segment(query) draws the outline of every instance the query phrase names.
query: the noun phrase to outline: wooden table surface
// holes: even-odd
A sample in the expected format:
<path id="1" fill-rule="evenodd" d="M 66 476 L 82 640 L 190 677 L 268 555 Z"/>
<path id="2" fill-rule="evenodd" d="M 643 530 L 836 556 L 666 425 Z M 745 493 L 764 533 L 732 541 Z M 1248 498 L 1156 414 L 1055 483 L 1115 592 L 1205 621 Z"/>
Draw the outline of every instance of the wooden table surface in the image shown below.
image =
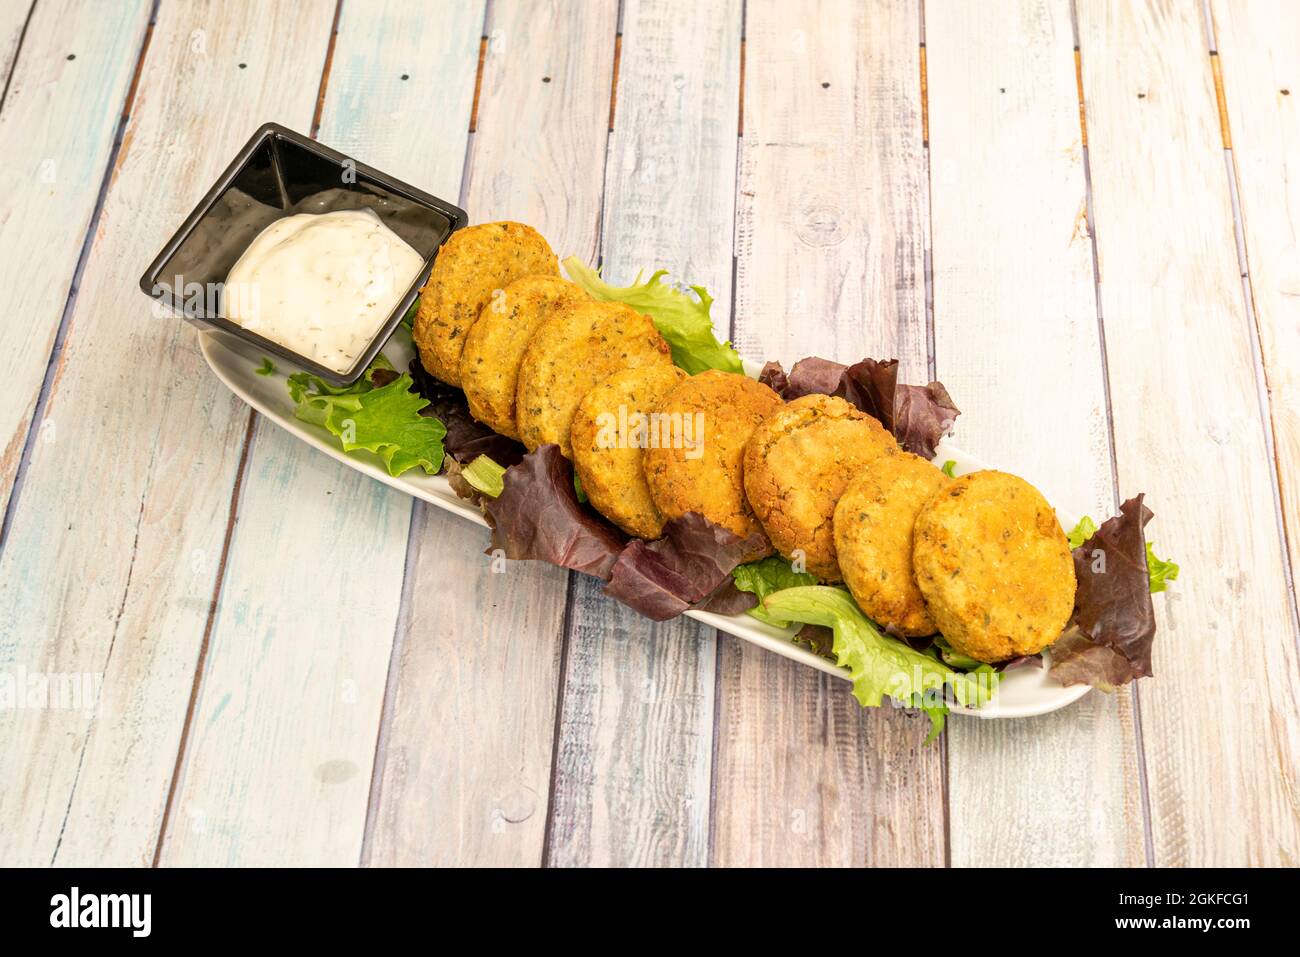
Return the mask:
<path id="1" fill-rule="evenodd" d="M 879 865 L 1295 865 L 1300 862 L 1300 681 L 1294 577 L 1300 553 L 1300 5 L 1286 0 L 996 0 L 296 1 L 3 0 L 0 4 L 0 151 L 9 169 L 0 182 L 0 511 L 0 864 Z M 1157 607 L 1156 678 L 1037 719 L 954 719 L 937 746 L 922 747 L 927 724 L 894 710 L 862 711 L 844 683 L 684 620 L 654 625 L 601 596 L 589 578 L 525 562 L 493 575 L 482 530 L 341 467 L 253 414 L 206 370 L 192 326 L 153 316 L 136 279 L 244 140 L 273 119 L 466 207 L 473 221 L 519 218 L 622 283 L 655 266 L 713 291 L 717 323 L 749 358 L 898 356 L 910 382 L 941 378 L 964 411 L 956 440 L 973 454 L 1030 478 L 1053 499 L 1101 518 L 1141 490 L 1158 516 L 1148 533 L 1183 574 Z M 30 690 L 71 684 L 87 693 L 68 702 Z"/>

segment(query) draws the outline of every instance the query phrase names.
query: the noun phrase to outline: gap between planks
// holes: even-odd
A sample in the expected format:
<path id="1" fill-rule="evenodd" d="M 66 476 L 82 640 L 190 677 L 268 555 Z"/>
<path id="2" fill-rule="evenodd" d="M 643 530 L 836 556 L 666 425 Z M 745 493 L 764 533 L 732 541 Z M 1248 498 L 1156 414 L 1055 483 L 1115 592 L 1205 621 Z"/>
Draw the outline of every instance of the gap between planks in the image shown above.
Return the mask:
<path id="1" fill-rule="evenodd" d="M 9 499 L 0 522 L 0 554 L 4 551 L 21 494 L 35 439 L 44 420 L 50 394 L 82 279 L 110 186 L 116 174 L 120 154 L 146 56 L 152 39 L 161 0 L 153 0 L 148 19 L 109 154 L 69 287 L 37 399 L 23 444 Z M 22 43 L 35 8 L 35 1 L 29 10 L 0 103 L 1 108 L 9 90 L 9 82 L 16 71 Z"/>
<path id="2" fill-rule="evenodd" d="M 382 784 L 393 704 L 400 677 L 400 664 L 410 623 L 411 596 L 414 585 L 411 570 L 417 549 L 415 531 L 423 511 L 430 506 L 421 500 L 413 499 L 408 524 L 406 549 L 404 558 L 402 585 L 377 729 L 370 784 L 358 860 L 360 866 L 371 866 L 374 832 L 382 794 Z M 486 54 L 490 40 L 486 27 L 491 20 L 493 0 L 485 0 L 470 117 L 456 204 L 467 210 L 470 161 L 473 155 L 479 105 Z"/>
<path id="3" fill-rule="evenodd" d="M 211 637 L 223 588 L 229 552 L 238 520 L 239 505 L 259 415 L 250 407 L 232 489 L 226 525 L 207 615 L 194 668 L 194 674 L 174 764 L 151 862 L 152 867 L 158 867 L 170 823 L 178 786 L 184 769 L 192 724 L 206 669 Z M 336 0 L 309 136 L 314 139 L 319 129 L 344 0 Z M 155 0 L 155 15 L 159 0 Z"/>
<path id="4" fill-rule="evenodd" d="M 576 595 L 575 583 L 578 572 L 570 571 L 566 579 L 566 594 L 561 626 L 562 637 L 553 722 L 551 765 L 548 782 L 540 866 L 548 869 L 551 865 L 555 797 L 558 783 L 561 734 L 563 729 L 564 707 Z M 608 192 L 609 153 L 615 122 L 618 80 L 620 71 L 624 2 L 619 0 L 618 4 L 610 80 L 610 99 L 605 147 L 602 163 L 601 195 L 597 210 L 597 270 L 603 265 L 604 233 L 604 215 Z"/>
<path id="5" fill-rule="evenodd" d="M 937 378 L 937 360 L 935 326 L 932 233 L 933 215 L 928 86 L 928 54 L 926 38 L 926 0 L 918 0 L 919 28 L 918 62 L 920 103 L 925 189 L 923 199 L 924 206 L 923 273 L 923 298 L 927 376 L 932 382 Z M 945 868 L 952 868 L 951 788 L 950 779 L 949 736 L 945 731 L 938 740 L 940 772 L 942 783 L 941 803 L 943 864 Z"/>
<path id="6" fill-rule="evenodd" d="M 1075 72 L 1081 140 L 1081 153 L 1085 184 L 1085 212 L 1093 270 L 1093 285 L 1107 434 L 1114 508 L 1117 515 L 1121 499 L 1113 411 L 1112 392 L 1101 288 L 1101 276 L 1094 210 L 1091 160 L 1087 137 L 1087 120 L 1083 76 L 1083 67 L 1076 0 L 1070 0 L 1069 9 L 1073 43 Z M 1146 867 L 1156 866 L 1149 781 L 1147 768 L 1140 693 L 1137 682 L 1133 682 L 1130 691 L 1136 758 L 1138 765 L 1139 791 L 1143 828 L 1143 846 Z"/>
<path id="7" fill-rule="evenodd" d="M 1251 351 L 1255 373 L 1257 397 L 1262 424 L 1266 450 L 1272 466 L 1269 470 L 1277 524 L 1279 529 L 1282 567 L 1288 596 L 1293 639 L 1300 649 L 1300 600 L 1297 596 L 1295 574 L 1288 542 L 1300 533 L 1300 529 L 1289 528 L 1281 491 L 1281 461 L 1278 456 L 1267 365 L 1264 361 L 1259 322 L 1256 311 L 1254 282 L 1250 269 L 1239 189 L 1239 177 L 1232 145 L 1230 123 L 1213 14 L 1209 0 L 1202 0 L 1201 9 L 1208 51 L 1211 62 L 1225 158 L 1225 167 L 1232 210 L 1234 235 Z"/>
<path id="8" fill-rule="evenodd" d="M 21 54 L 31 20 L 35 10 L 36 0 L 32 0 L 20 31 L 8 72 L 5 78 L 3 88 L 0 92 L 0 112 L 7 98 L 13 76 L 17 70 L 19 58 Z M 153 14 L 151 14 L 150 27 L 152 26 Z M 155 0 L 155 14 L 157 1 Z"/>

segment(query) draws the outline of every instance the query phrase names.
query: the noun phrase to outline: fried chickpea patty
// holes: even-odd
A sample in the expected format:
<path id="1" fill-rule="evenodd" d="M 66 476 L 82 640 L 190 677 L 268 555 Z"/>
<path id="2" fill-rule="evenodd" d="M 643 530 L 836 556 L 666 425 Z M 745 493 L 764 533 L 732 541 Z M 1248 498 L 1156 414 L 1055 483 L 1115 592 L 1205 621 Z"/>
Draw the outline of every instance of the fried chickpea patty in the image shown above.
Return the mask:
<path id="1" fill-rule="evenodd" d="M 467 333 L 460 362 L 460 380 L 472 415 L 502 435 L 518 439 L 516 423 L 516 391 L 519 367 L 528 342 L 536 329 L 558 306 L 590 298 L 580 287 L 556 276 L 528 276 L 506 285 L 501 295 L 489 301 Z"/>
<path id="2" fill-rule="evenodd" d="M 519 368 L 516 397 L 516 421 L 520 439 L 530 451 L 550 442 L 559 445 L 563 454 L 571 460 L 570 429 L 577 406 L 586 393 L 614 373 L 629 368 L 672 365 L 669 348 L 649 318 L 623 303 L 583 301 L 560 307 L 536 329 L 527 346 Z"/>
<path id="3" fill-rule="evenodd" d="M 579 403 L 572 425 L 571 436 L 574 466 L 591 505 L 629 534 L 649 541 L 661 537 L 665 520 L 652 500 L 642 467 L 643 451 L 661 436 L 652 432 L 650 416 L 666 394 L 688 376 L 678 367 L 657 365 L 619 371 L 588 392 Z"/>
<path id="4" fill-rule="evenodd" d="M 677 430 L 684 441 L 668 442 L 645 450 L 643 464 L 652 500 L 666 519 L 673 519 L 693 510 L 744 538 L 762 531 L 744 494 L 743 461 L 744 446 L 757 425 L 781 406 L 781 399 L 770 388 L 743 375 L 709 370 L 688 378 L 665 396 L 657 411 L 661 422 Z M 764 557 L 772 552 L 767 546 L 749 559 Z"/>
<path id="5" fill-rule="evenodd" d="M 517 279 L 532 275 L 559 276 L 557 258 L 544 238 L 531 227 L 517 222 L 495 222 L 466 227 L 453 233 L 439 251 L 428 281 L 421 292 L 420 305 L 414 322 L 413 337 L 423 365 L 430 373 L 448 384 L 460 387 L 460 362 L 466 335 L 497 290 L 502 290 Z"/>
<path id="6" fill-rule="evenodd" d="M 898 452 L 897 443 L 876 419 L 862 412 L 842 398 L 812 393 L 788 403 L 757 428 L 746 446 L 744 464 L 744 487 L 748 500 L 777 551 L 792 561 L 801 551 L 807 571 L 824 581 L 840 581 L 842 577 L 835 550 L 833 520 L 835 506 L 849 481 L 879 457 Z"/>
<path id="7" fill-rule="evenodd" d="M 878 457 L 848 485 L 835 508 L 833 526 L 836 555 L 845 583 L 862 610 L 873 620 L 897 634 L 913 636 L 931 635 L 938 629 L 916 584 L 913 569 L 913 530 L 918 513 L 933 496 L 952 481 L 937 467 L 910 452 Z"/>
<path id="8" fill-rule="evenodd" d="M 919 587 L 941 632 L 955 650 L 983 662 L 996 662 L 1039 652 L 1060 636 L 1073 610 L 1076 586 L 1073 561 L 1066 537 L 1052 508 L 1034 487 L 1017 476 L 987 469 L 959 477 L 933 496 L 918 516 L 914 533 L 913 566 Z"/>

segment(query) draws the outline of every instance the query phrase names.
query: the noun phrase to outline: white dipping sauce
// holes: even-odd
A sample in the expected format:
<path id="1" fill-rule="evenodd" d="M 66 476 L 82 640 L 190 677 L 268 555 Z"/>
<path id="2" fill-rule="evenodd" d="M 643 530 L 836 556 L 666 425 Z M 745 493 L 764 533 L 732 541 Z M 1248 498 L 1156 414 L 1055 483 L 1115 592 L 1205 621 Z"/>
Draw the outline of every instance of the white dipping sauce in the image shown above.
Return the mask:
<path id="1" fill-rule="evenodd" d="M 384 224 L 371 209 L 359 209 L 316 214 L 295 214 L 270 224 L 252 242 L 228 274 L 225 290 L 226 318 L 338 373 L 350 370 L 424 266 L 420 254 Z"/>

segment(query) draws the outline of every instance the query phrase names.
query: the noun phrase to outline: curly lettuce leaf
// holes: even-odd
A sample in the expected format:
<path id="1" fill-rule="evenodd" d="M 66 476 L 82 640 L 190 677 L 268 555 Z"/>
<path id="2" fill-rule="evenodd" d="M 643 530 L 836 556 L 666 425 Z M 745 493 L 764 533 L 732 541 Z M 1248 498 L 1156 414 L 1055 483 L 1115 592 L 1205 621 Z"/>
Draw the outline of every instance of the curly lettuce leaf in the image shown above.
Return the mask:
<path id="1" fill-rule="evenodd" d="M 1180 567 L 1176 562 L 1159 558 L 1154 552 L 1152 542 L 1146 542 L 1145 549 L 1149 593 L 1153 594 L 1166 591 L 1168 582 L 1178 579 Z M 1090 516 L 1085 515 L 1066 536 L 1071 550 L 1078 549 L 1098 532 L 1098 527 Z"/>
<path id="2" fill-rule="evenodd" d="M 1072 530 L 1067 533 L 1067 540 L 1072 551 L 1078 548 L 1096 533 L 1097 527 L 1093 519 L 1085 514 Z"/>
<path id="3" fill-rule="evenodd" d="M 1156 629 L 1144 528 L 1154 515 L 1143 504 L 1143 494 L 1121 504 L 1120 515 L 1107 519 L 1073 554 L 1077 584 L 1074 614 L 1064 634 L 1051 646 L 1051 675 L 1065 685 L 1085 683 L 1109 691 L 1137 678 L 1152 676 L 1152 645 Z"/>
<path id="4" fill-rule="evenodd" d="M 347 386 L 334 386 L 309 373 L 296 373 L 288 378 L 288 390 L 296 405 L 295 416 L 301 420 L 323 427 L 338 438 L 344 451 L 366 450 L 375 454 L 383 461 L 390 475 L 396 476 L 418 466 L 429 474 L 438 474 L 444 457 L 443 439 L 447 431 L 440 420 L 419 415 L 429 401 L 411 390 L 412 380 L 409 374 L 396 376 L 389 362 L 380 355 L 354 384 Z"/>
<path id="5" fill-rule="evenodd" d="M 1161 559 L 1153 552 L 1153 543 L 1148 541 L 1146 545 L 1146 558 L 1148 573 L 1150 593 L 1158 593 L 1167 590 L 1167 582 L 1177 580 L 1180 569 L 1179 565 L 1172 561 Z"/>
<path id="6" fill-rule="evenodd" d="M 886 636 L 861 612 L 845 590 L 827 586 L 801 586 L 774 592 L 763 602 L 769 614 L 777 618 L 827 626 L 834 631 L 833 650 L 838 664 L 848 669 L 855 697 L 863 707 L 879 707 L 886 696 L 904 706 L 922 708 L 932 720 L 927 744 L 942 731 L 950 697 L 965 707 L 978 707 L 990 701 L 999 679 L 990 667 L 973 673 L 961 673 L 948 667 L 932 654 L 916 651 L 902 642 Z"/>
<path id="7" fill-rule="evenodd" d="M 612 569 L 626 543 L 626 537 L 610 523 L 578 502 L 573 482 L 573 468 L 555 444 L 544 444 L 504 471 L 502 492 L 494 499 L 484 499 L 484 514 L 492 528 L 490 554 L 499 549 L 510 560 L 539 560 L 608 580 Z"/>
<path id="8" fill-rule="evenodd" d="M 777 362 L 766 363 L 759 379 L 788 401 L 809 394 L 819 393 L 841 397 L 877 420 L 892 433 L 904 449 L 927 459 L 933 459 L 939 442 L 945 434 L 950 434 L 960 411 L 943 385 L 936 381 L 922 387 L 898 383 L 898 361 L 865 358 L 851 366 L 818 357 L 807 357 L 795 363 L 788 375 Z"/>
<path id="9" fill-rule="evenodd" d="M 604 281 L 596 270 L 584 264 L 574 255 L 564 260 L 563 265 L 570 278 L 596 300 L 622 302 L 649 316 L 670 347 L 674 363 L 692 375 L 712 368 L 743 375 L 743 365 L 738 354 L 729 343 L 720 342 L 714 334 L 710 311 L 713 300 L 703 286 L 691 286 L 697 300 L 661 280 L 667 270 L 658 270 L 644 283 L 640 282 L 640 274 L 631 286 L 616 287 Z"/>
<path id="10" fill-rule="evenodd" d="M 753 594 L 760 603 L 748 611 L 752 616 L 777 628 L 789 627 L 789 622 L 774 617 L 760 604 L 771 594 L 789 588 L 817 584 L 816 576 L 806 573 L 795 572 L 789 562 L 776 555 L 738 566 L 732 572 L 735 587 L 740 591 Z"/>
<path id="11" fill-rule="evenodd" d="M 731 573 L 739 563 L 763 549 L 767 541 L 760 532 L 743 539 L 725 527 L 715 524 L 698 512 L 688 512 L 665 523 L 662 537 L 653 542 L 632 539 L 617 558 L 604 592 L 652 620 L 661 621 L 674 617 L 689 609 L 703 607 L 723 613 L 735 613 L 736 597 L 747 599 L 742 609 L 753 599 L 734 590 Z"/>

